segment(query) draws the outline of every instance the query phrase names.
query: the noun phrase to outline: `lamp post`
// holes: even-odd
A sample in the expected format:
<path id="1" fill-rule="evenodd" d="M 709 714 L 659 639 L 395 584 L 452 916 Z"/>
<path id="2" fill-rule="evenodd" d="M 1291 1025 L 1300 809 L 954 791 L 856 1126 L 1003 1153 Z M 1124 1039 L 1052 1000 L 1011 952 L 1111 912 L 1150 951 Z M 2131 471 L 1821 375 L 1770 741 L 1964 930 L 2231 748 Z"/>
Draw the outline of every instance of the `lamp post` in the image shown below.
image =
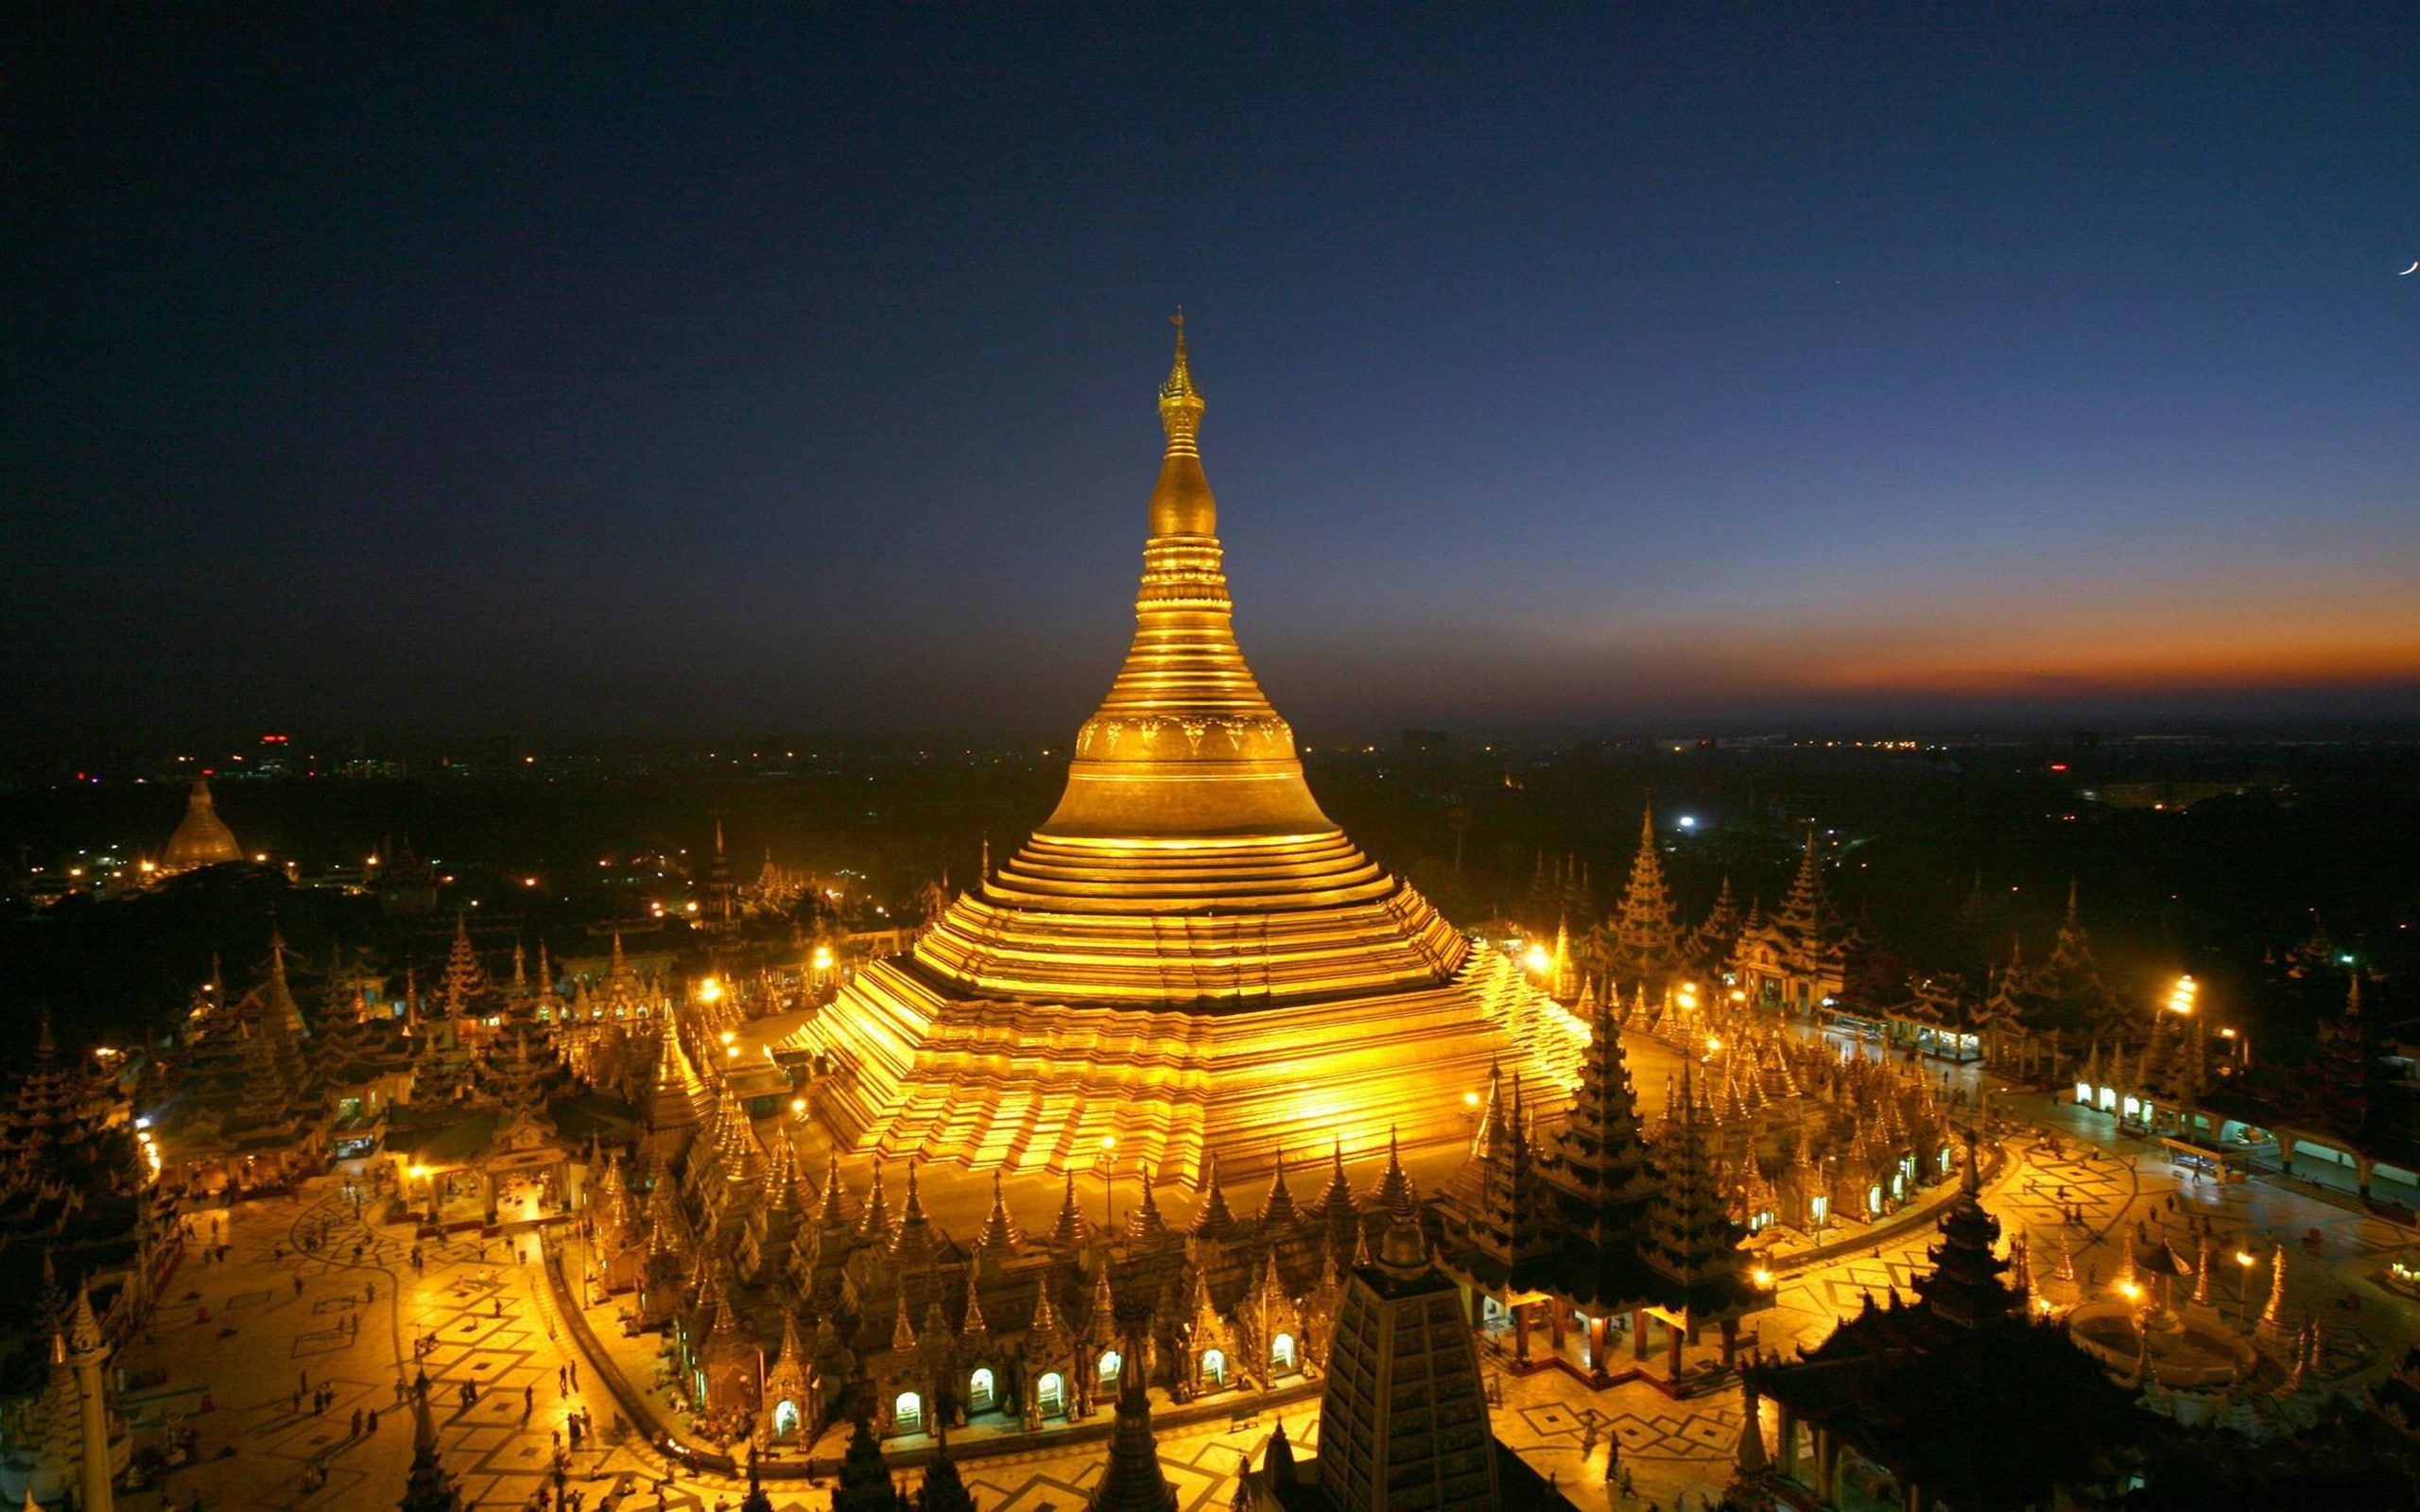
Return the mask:
<path id="1" fill-rule="evenodd" d="M 2248 1296 L 2250 1276 L 2256 1263 L 2256 1258 L 2247 1250 L 2238 1248 L 2233 1255 L 2239 1268 L 2239 1314 L 2245 1322 L 2249 1322 L 2249 1306 Z"/>
<path id="2" fill-rule="evenodd" d="M 1106 1134 L 1101 1138 L 1098 1160 L 1104 1183 L 1105 1235 L 1114 1234 L 1115 1228 L 1114 1194 L 1115 1156 L 1116 1138 L 1115 1134 Z"/>

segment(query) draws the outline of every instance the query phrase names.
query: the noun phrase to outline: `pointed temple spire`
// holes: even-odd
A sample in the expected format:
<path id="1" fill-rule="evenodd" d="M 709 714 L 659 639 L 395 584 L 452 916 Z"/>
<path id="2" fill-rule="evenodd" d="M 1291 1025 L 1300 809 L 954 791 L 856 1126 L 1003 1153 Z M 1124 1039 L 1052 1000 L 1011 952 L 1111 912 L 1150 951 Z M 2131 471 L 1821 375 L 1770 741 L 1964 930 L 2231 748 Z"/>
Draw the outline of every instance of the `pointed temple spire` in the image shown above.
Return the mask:
<path id="1" fill-rule="evenodd" d="M 901 1216 L 892 1237 L 890 1250 L 894 1264 L 903 1269 L 911 1269 L 930 1264 L 936 1252 L 935 1235 L 921 1200 L 917 1163 L 912 1158 L 908 1164 L 908 1187 Z"/>
<path id="2" fill-rule="evenodd" d="M 1933 1314 L 1945 1321 L 1969 1328 L 2022 1313 L 2027 1303 L 2027 1283 L 2021 1279 L 2012 1281 L 2008 1274 L 2019 1266 L 2017 1259 L 1998 1259 L 1994 1250 L 2000 1234 L 2000 1223 L 1980 1205 L 1979 1160 L 1974 1132 L 1965 1131 L 1966 1156 L 1961 1189 L 1937 1225 L 1941 1239 L 1927 1250 L 1934 1268 L 1930 1274 L 1915 1278 L 1914 1288 Z"/>
<path id="3" fill-rule="evenodd" d="M 1085 1504 L 1089 1512 L 1174 1512 L 1179 1503 L 1160 1463 L 1150 1422 L 1150 1404 L 1141 1368 L 1129 1366 L 1119 1372 L 1119 1389 L 1107 1465 Z M 1125 1358 L 1138 1362 L 1148 1357 L 1139 1339 L 1127 1341 Z"/>
<path id="4" fill-rule="evenodd" d="M 1142 1177 L 1140 1199 L 1128 1216 L 1125 1232 L 1128 1244 L 1137 1246 L 1155 1245 L 1167 1237 L 1169 1229 L 1158 1207 L 1154 1190 L 1156 1173 L 1146 1170 Z"/>
<path id="5" fill-rule="evenodd" d="M 1469 1086 L 1492 1055 L 1518 1060 L 1541 1087 L 1570 1080 L 1578 1044 L 1494 948 L 1460 933 L 1413 888 L 1363 853 L 1322 810 L 1306 782 L 1294 732 L 1259 686 L 1237 644 L 1215 501 L 1199 444 L 1205 402 L 1191 372 L 1186 328 L 1156 398 L 1167 446 L 1150 498 L 1132 637 L 1111 688 L 1078 731 L 1061 802 L 1012 855 L 994 857 L 985 883 L 949 901 L 911 942 L 907 962 L 869 962 L 789 1038 L 788 1049 L 841 1057 L 861 1072 L 850 1093 L 820 1108 L 850 1148 L 923 1146 L 932 1128 L 918 1108 L 951 1107 L 953 1136 L 1020 1174 L 1063 1167 L 1070 1144 L 1011 1129 L 1029 1108 L 1087 1143 L 1098 1128 L 1056 1123 L 1067 1108 L 1107 1107 L 1143 1074 L 1192 1075 L 1194 1066 L 1223 1065 L 1218 1116 L 1200 1100 L 1179 1100 L 1170 1118 L 1135 1130 L 1122 1157 L 1198 1183 L 1214 1143 L 1232 1179 L 1263 1177 L 1287 1135 L 1279 1107 L 1334 1106 L 1333 1125 L 1362 1148 L 1392 1123 L 1417 1153 L 1443 1147 L 1462 1132 L 1461 1109 L 1436 1085 Z M 1064 1040 L 1064 1055 L 975 1070 L 972 1044 L 949 1039 L 946 1022 L 1021 1003 L 1030 1031 L 1113 1007 L 1134 1034 Z M 1286 1047 L 1270 1010 L 1316 1010 L 1322 1033 Z M 898 1055 L 861 1056 L 872 1040 L 896 1046 Z"/>
<path id="6" fill-rule="evenodd" d="M 1265 1237 L 1291 1227 L 1299 1221 L 1300 1212 L 1286 1181 L 1282 1148 L 1278 1154 L 1270 1187 L 1259 1214 L 1259 1221 Z"/>
<path id="7" fill-rule="evenodd" d="M 1208 1165 L 1206 1190 L 1191 1231 L 1197 1238 L 1223 1238 L 1234 1228 L 1234 1218 L 1223 1194 L 1217 1160 L 1214 1155 Z"/>
<path id="8" fill-rule="evenodd" d="M 866 1239 L 888 1246 L 892 1227 L 886 1196 L 883 1178 L 883 1161 L 878 1158 L 873 1161 L 868 1200 L 858 1221 L 858 1232 Z"/>
<path id="9" fill-rule="evenodd" d="M 1399 1143 L 1391 1130 L 1387 1163 L 1369 1194 L 1369 1203 L 1391 1224 L 1409 1219 L 1417 1221 L 1419 1201 L 1416 1187 L 1401 1164 Z"/>
<path id="10" fill-rule="evenodd" d="M 1095 1231 L 1093 1226 L 1082 1216 L 1077 1197 L 1073 1170 L 1065 1175 L 1063 1201 L 1049 1236 L 1049 1243 L 1063 1249 L 1080 1247 L 1089 1242 Z"/>
<path id="11" fill-rule="evenodd" d="M 1582 1197 L 1589 1227 L 1600 1244 L 1614 1231 L 1635 1228 L 1654 1190 L 1631 1076 L 1611 1007 L 1600 1006 L 1596 1014 L 1581 1082 L 1553 1143 L 1560 1183 Z"/>
<path id="12" fill-rule="evenodd" d="M 1042 846 L 1099 836 L 1165 833 L 1318 836 L 1337 833 L 1305 786 L 1291 733 L 1255 681 L 1236 642 L 1214 499 L 1196 443 L 1203 401 L 1193 386 L 1180 333 L 1177 357 L 1158 402 L 1168 443 L 1150 500 L 1134 640 L 1108 696 L 1080 732 L 1065 796 L 1035 838 L 1002 872 L 1003 885 L 1039 889 L 1048 885 L 1047 874 L 1025 869 Z M 1083 879 L 1090 892 L 1122 891 L 1125 878 L 1097 871 Z M 1322 867 L 1297 885 L 1324 889 L 1336 880 Z M 1150 885 L 1165 890 L 1155 856 L 1150 860 Z"/>
<path id="13" fill-rule="evenodd" d="M 1023 1234 L 1011 1216 L 1005 1200 L 1001 1173 L 995 1170 L 994 1174 L 994 1203 L 977 1237 L 977 1245 L 982 1249 L 1003 1255 L 1015 1251 L 1023 1246 Z"/>
<path id="14" fill-rule="evenodd" d="M 851 1224 L 846 1211 L 847 1194 L 841 1176 L 839 1161 L 837 1153 L 829 1157 L 826 1179 L 817 1215 L 819 1224 L 825 1228 L 845 1228 Z"/>
<path id="15" fill-rule="evenodd" d="M 439 1452 L 439 1436 L 424 1389 L 412 1394 L 414 1425 L 413 1451 L 400 1512 L 457 1512 L 461 1503 L 451 1475 L 444 1470 Z"/>
<path id="16" fill-rule="evenodd" d="M 1608 966 L 1609 978 L 1617 989 L 1628 991 L 1645 987 L 1659 996 L 1681 967 L 1681 947 L 1653 823 L 1651 804 L 1643 810 L 1640 840 L 1616 923 Z"/>

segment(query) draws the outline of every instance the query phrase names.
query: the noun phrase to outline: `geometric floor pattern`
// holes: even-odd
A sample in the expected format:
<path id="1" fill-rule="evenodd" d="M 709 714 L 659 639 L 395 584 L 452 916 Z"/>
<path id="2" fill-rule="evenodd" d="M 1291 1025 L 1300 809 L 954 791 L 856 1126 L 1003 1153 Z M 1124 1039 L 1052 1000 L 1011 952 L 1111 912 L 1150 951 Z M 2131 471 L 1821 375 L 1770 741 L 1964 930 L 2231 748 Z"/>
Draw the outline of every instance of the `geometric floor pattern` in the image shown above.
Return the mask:
<path id="1" fill-rule="evenodd" d="M 130 1509 L 206 1507 L 369 1512 L 395 1505 L 410 1454 L 411 1415 L 398 1396 L 410 1370 L 426 1368 L 444 1456 L 467 1501 L 484 1508 L 523 1508 L 548 1480 L 570 1414 L 586 1405 L 602 1427 L 614 1410 L 606 1394 L 583 1395 L 587 1367 L 557 1323 L 539 1269 L 501 1242 L 431 1245 L 415 1273 L 406 1239 L 363 1226 L 337 1177 L 309 1182 L 302 1196 L 194 1217 L 195 1240 L 148 1332 L 128 1348 L 126 1368 L 166 1377 L 125 1400 L 141 1443 L 183 1427 L 199 1432 L 204 1460 L 118 1502 Z M 2420 1334 L 2420 1306 L 2376 1284 L 2380 1252 L 2411 1243 L 2411 1232 L 2272 1179 L 2221 1186 L 2174 1170 L 2152 1147 L 2112 1138 L 2104 1119 L 2036 1096 L 2003 1102 L 2013 1119 L 2049 1127 L 2060 1146 L 2019 1136 L 1985 1199 L 2010 1234 L 2027 1236 L 2035 1283 L 2059 1303 L 2115 1274 L 2126 1237 L 2170 1244 L 2189 1261 L 2209 1238 L 2213 1299 L 2237 1315 L 2266 1304 L 2276 1246 L 2286 1249 L 2286 1328 L 2320 1325 L 2319 1379 L 2346 1385 L 2385 1365 Z M 1676 1402 L 1641 1382 L 1594 1393 L 1559 1369 L 1508 1376 L 1489 1363 L 1496 1432 L 1533 1467 L 1567 1486 L 1602 1487 L 1610 1464 L 1632 1480 L 1635 1497 L 1583 1492 L 1582 1504 L 1695 1503 L 1723 1484 L 1741 1423 L 1736 1391 Z M 1781 1277 L 1774 1308 L 1750 1322 L 1754 1345 L 1771 1352 L 1817 1342 L 1868 1294 L 1881 1301 L 1928 1268 L 1929 1224 L 1911 1232 Z M 737 1503 L 736 1487 L 714 1477 L 661 1479 L 662 1465 L 645 1446 L 599 1448 L 592 1437 L 565 1469 L 592 1510 L 705 1512 Z M 985 1512 L 1075 1512 L 1101 1470 L 1098 1442 L 959 1461 Z M 1183 1512 L 1225 1512 L 1240 1454 L 1257 1454 L 1272 1424 L 1265 1418 L 1161 1429 L 1161 1454 Z M 769 1482 L 781 1512 L 823 1512 L 829 1488 Z M 1282 1409 L 1289 1439 L 1316 1448 L 1316 1400 Z M 302 1492 L 303 1474 L 315 1462 L 327 1469 L 325 1486 Z M 205 1263 L 204 1244 L 227 1244 L 225 1263 Z M 2063 1239 L 2075 1280 L 2056 1280 Z M 2238 1247 L 2257 1259 L 2249 1272 L 2232 1260 Z M 315 1252 L 299 1248 L 304 1234 L 325 1235 Z"/>

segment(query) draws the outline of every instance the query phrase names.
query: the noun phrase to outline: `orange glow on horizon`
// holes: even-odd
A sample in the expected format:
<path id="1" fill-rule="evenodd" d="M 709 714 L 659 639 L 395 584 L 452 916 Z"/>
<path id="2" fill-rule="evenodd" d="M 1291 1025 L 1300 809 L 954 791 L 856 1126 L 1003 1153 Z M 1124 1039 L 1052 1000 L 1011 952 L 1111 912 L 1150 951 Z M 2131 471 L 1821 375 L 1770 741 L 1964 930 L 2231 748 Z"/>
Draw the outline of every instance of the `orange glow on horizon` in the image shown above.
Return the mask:
<path id="1" fill-rule="evenodd" d="M 2037 701 L 2100 696 L 2381 689 L 2420 683 L 2420 599 L 2386 584 L 2402 563 L 2391 552 L 2377 561 L 2349 565 L 2337 580 L 2277 585 L 2234 575 L 2050 583 L 1937 583 L 1874 593 L 1850 606 L 1834 602 L 1798 607 L 1785 634 L 1768 621 L 1780 606 L 1736 614 L 1721 622 L 1632 617 L 1542 626 L 1500 650 L 1499 662 L 1534 661 L 1545 640 L 1549 661 L 1495 682 L 1507 694 L 1568 696 L 1571 676 L 1599 696 L 1649 704 L 1675 696 L 1691 702 L 1801 696 L 1955 697 Z M 1564 657 L 1589 659 L 1585 676 L 1560 665 Z"/>

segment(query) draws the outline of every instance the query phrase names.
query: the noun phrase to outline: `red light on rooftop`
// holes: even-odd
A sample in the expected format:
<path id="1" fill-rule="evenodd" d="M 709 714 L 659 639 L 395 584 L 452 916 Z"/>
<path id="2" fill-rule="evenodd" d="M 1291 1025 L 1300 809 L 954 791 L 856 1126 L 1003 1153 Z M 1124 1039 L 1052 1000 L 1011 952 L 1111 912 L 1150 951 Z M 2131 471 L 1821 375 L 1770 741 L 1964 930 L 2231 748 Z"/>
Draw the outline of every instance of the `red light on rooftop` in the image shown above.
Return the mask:
<path id="1" fill-rule="evenodd" d="M 2063 762 L 2049 763 L 2048 771 L 2055 773 L 2066 773 L 2068 769 L 2068 764 Z"/>

